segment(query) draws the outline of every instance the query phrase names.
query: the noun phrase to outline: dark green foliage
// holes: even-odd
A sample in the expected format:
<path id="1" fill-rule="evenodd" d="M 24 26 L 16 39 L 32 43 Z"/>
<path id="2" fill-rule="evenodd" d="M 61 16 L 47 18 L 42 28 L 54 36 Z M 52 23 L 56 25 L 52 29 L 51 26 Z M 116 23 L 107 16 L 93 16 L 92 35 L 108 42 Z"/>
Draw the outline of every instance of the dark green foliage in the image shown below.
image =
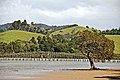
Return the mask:
<path id="1" fill-rule="evenodd" d="M 112 28 L 114 29 L 102 31 L 102 34 L 113 35 L 120 35 L 120 26 L 117 30 L 117 28 Z"/>
<path id="2" fill-rule="evenodd" d="M 0 53 L 8 52 L 7 51 L 7 44 L 3 42 L 0 42 Z"/>
<path id="3" fill-rule="evenodd" d="M 54 48 L 55 52 L 67 52 L 68 51 L 67 47 L 68 49 L 68 45 L 64 43 L 57 43 L 55 46 L 55 50 Z"/>
<path id="4" fill-rule="evenodd" d="M 30 47 L 29 51 L 32 52 L 37 51 L 37 46 L 35 44 L 31 44 L 33 45 L 30 45 Z"/>
<path id="5" fill-rule="evenodd" d="M 39 45 L 42 40 L 41 36 L 38 36 L 37 41 L 38 39 L 38 43 Z"/>
<path id="6" fill-rule="evenodd" d="M 20 24 L 23 26 L 27 25 L 27 21 L 25 20 Z"/>
<path id="7" fill-rule="evenodd" d="M 37 39 L 38 40 L 39 48 L 40 50 L 45 51 L 54 51 L 53 47 L 54 45 L 53 39 L 47 36 L 46 38 L 45 35 L 42 39 L 39 35 Z"/>
<path id="8" fill-rule="evenodd" d="M 31 25 L 34 25 L 34 22 L 31 22 Z"/>
<path id="9" fill-rule="evenodd" d="M 30 41 L 34 43 L 35 44 L 37 44 L 35 38 L 36 37 L 32 37 Z"/>
<path id="10" fill-rule="evenodd" d="M 1 42 L 0 43 L 0 53 L 14 53 L 27 52 L 32 52 L 37 51 L 38 47 L 38 46 L 31 41 L 25 41 L 18 40 L 11 42 L 8 44 Z"/>
<path id="11" fill-rule="evenodd" d="M 86 28 L 89 28 L 89 26 L 86 26 Z"/>
<path id="12" fill-rule="evenodd" d="M 76 42 L 74 40 L 72 34 L 68 34 L 70 33 L 63 35 L 58 34 L 53 36 L 53 39 L 54 37 L 57 41 L 57 43 L 55 45 L 55 51 L 58 52 L 67 52 L 74 53 L 78 51 L 77 48 Z"/>
<path id="13" fill-rule="evenodd" d="M 11 23 L 11 28 L 10 26 L 9 30 L 21 30 L 30 32 L 41 33 L 41 29 L 39 27 L 35 26 L 33 22 L 30 23 L 32 24 L 28 24 L 26 20 L 25 19 L 22 23 L 19 19 L 18 21 L 13 21 L 15 22 Z"/>
<path id="14" fill-rule="evenodd" d="M 19 19 L 18 21 L 14 21 L 12 24 L 11 22 L 12 26 L 10 29 L 13 30 L 11 29 L 15 30 L 19 30 L 19 29 L 21 25 L 21 21 Z"/>

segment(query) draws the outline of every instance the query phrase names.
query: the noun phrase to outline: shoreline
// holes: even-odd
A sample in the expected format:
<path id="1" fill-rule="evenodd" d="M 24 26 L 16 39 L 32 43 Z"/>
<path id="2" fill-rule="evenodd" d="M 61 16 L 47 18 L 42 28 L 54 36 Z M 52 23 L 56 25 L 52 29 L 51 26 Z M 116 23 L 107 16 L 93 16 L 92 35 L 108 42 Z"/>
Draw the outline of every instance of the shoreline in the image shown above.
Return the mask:
<path id="1" fill-rule="evenodd" d="M 31 74 L 26 74 L 16 75 L 18 77 L 24 76 L 22 77 L 24 78 L 19 78 L 5 79 L 2 80 L 6 80 L 120 80 L 120 68 L 117 69 L 115 68 L 111 69 L 105 69 L 97 70 L 83 69 L 76 69 L 62 70 L 50 72 L 45 73 Z M 12 75 L 14 76 L 16 76 L 14 75 Z M 0 79 L 1 80 L 3 79 Z"/>

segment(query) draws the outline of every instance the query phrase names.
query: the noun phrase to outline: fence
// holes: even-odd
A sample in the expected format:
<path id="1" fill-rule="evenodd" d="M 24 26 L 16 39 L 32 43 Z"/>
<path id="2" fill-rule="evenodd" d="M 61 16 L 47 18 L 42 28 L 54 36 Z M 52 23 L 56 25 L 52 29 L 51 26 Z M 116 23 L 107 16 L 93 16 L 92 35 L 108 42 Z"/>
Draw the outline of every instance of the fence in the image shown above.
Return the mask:
<path id="1" fill-rule="evenodd" d="M 87 59 L 74 59 L 60 58 L 0 58 L 0 61 L 70 61 L 83 62 L 89 62 L 89 60 Z M 103 60 L 105 61 L 99 60 L 100 61 L 97 60 L 93 60 L 96 62 L 103 62 L 101 63 L 105 62 L 109 62 L 120 63 L 120 60 Z"/>

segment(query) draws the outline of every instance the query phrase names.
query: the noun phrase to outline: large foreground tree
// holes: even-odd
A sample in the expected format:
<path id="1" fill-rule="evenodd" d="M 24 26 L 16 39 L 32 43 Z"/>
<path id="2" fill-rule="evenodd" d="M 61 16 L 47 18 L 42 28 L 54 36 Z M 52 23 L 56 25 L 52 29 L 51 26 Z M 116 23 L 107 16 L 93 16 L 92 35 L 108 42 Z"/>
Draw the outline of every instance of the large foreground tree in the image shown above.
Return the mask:
<path id="1" fill-rule="evenodd" d="M 103 35 L 101 35 L 97 33 L 86 30 L 82 32 L 78 31 L 79 32 L 75 33 L 74 38 L 75 41 L 76 39 L 76 43 L 77 43 L 82 54 L 86 56 L 89 60 L 91 68 L 92 69 L 97 69 L 94 63 L 93 59 L 101 59 L 99 60 L 111 59 L 113 57 L 114 53 L 113 54 L 114 48 L 114 41 L 112 41 L 108 39 Z"/>

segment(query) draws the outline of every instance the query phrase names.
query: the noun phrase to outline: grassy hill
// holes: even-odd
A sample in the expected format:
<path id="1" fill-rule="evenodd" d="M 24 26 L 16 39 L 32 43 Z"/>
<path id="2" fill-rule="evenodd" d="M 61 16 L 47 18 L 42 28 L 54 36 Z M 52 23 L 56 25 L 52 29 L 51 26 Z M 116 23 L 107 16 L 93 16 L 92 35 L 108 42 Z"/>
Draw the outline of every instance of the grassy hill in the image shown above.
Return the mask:
<path id="1" fill-rule="evenodd" d="M 40 35 L 41 36 L 45 36 L 42 34 L 40 34 L 29 32 L 17 30 L 11 30 L 4 32 L 0 33 L 0 41 L 8 43 L 12 41 L 14 41 L 18 39 L 23 40 L 30 40 L 34 35 L 35 38 L 39 36 Z"/>
<path id="2" fill-rule="evenodd" d="M 75 26 L 73 27 L 66 28 L 64 29 L 58 30 L 50 34 L 51 37 L 51 35 L 62 34 L 63 35 L 69 33 L 76 32 L 80 30 L 82 31 L 83 30 L 90 30 L 91 32 L 92 29 L 87 28 L 80 26 Z"/>
<path id="3" fill-rule="evenodd" d="M 12 41 L 14 41 L 18 39 L 23 40 L 30 40 L 34 35 L 35 38 L 39 36 L 40 35 L 41 36 L 45 36 L 42 34 L 40 34 L 29 32 L 17 30 L 11 30 L 4 32 L 0 33 L 0 41 L 8 43 Z M 51 37 L 51 35 L 62 34 L 63 35 L 69 33 L 76 32 L 80 30 L 83 31 L 83 30 L 87 30 L 92 31 L 92 29 L 83 27 L 81 26 L 75 26 L 73 27 L 66 28 L 64 29 L 58 30 L 50 34 Z M 115 52 L 116 54 L 120 54 L 120 35 L 106 35 L 107 38 L 114 41 L 115 43 Z"/>
<path id="4" fill-rule="evenodd" d="M 116 54 L 120 54 L 120 35 L 106 35 L 107 38 L 114 41 L 115 45 L 115 51 L 114 51 Z"/>
<path id="5" fill-rule="evenodd" d="M 74 29 L 74 32 L 76 32 L 80 30 L 82 31 L 83 30 L 87 30 L 92 31 L 92 29 L 91 28 L 87 28 L 80 26 L 75 26 L 73 27 L 67 28 L 59 30 L 56 31 L 50 34 L 50 36 L 53 35 L 60 34 L 65 35 L 63 34 L 71 33 Z M 113 51 L 117 54 L 120 54 L 120 35 L 106 35 L 107 38 L 114 41 L 115 45 L 115 51 Z"/>

